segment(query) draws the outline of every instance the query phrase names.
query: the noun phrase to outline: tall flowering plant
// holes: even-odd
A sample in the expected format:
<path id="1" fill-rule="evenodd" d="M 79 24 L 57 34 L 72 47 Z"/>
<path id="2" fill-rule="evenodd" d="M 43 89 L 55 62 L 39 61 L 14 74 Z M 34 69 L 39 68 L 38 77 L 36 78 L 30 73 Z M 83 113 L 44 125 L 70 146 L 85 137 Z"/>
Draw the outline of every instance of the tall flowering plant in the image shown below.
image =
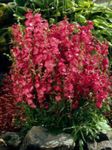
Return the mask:
<path id="1" fill-rule="evenodd" d="M 81 99 L 94 102 L 98 108 L 102 108 L 102 103 L 108 98 L 111 90 L 111 85 L 109 72 L 108 51 L 108 44 L 105 42 L 99 42 L 96 38 L 92 36 L 91 30 L 93 29 L 93 23 L 89 21 L 86 26 L 75 25 L 71 23 L 66 19 L 58 23 L 51 26 L 48 24 L 47 20 L 43 19 L 40 14 L 33 14 L 31 11 L 26 14 L 25 28 L 23 30 L 20 25 L 13 25 L 12 29 L 14 46 L 11 51 L 13 58 L 13 64 L 11 72 L 11 76 L 13 83 L 13 92 L 16 97 L 16 101 L 19 102 L 25 101 L 29 105 L 34 108 L 36 107 L 45 108 L 49 109 L 49 100 L 53 99 L 52 100 L 58 103 L 62 101 L 67 101 L 70 105 L 71 109 L 76 109 L 80 107 L 80 103 Z"/>
<path id="2" fill-rule="evenodd" d="M 90 20 L 86 26 L 76 25 L 68 22 L 67 17 L 62 21 L 58 22 L 57 24 L 49 25 L 47 21 L 41 17 L 41 14 L 29 12 L 26 15 L 25 27 L 16 24 L 12 26 L 13 40 L 14 45 L 11 51 L 13 59 L 13 63 L 11 71 L 11 78 L 13 82 L 13 92 L 17 103 L 18 102 L 23 102 L 27 103 L 29 107 L 26 112 L 28 117 L 28 121 L 27 125 L 43 125 L 49 128 L 57 128 L 62 131 L 62 130 L 72 132 L 76 141 L 79 140 L 79 146 L 85 141 L 85 137 L 95 138 L 98 133 L 108 129 L 107 123 L 101 113 L 100 109 L 103 105 L 104 102 L 106 105 L 111 94 L 111 79 L 109 71 L 108 50 L 108 46 L 107 42 L 99 42 L 92 34 L 93 24 Z"/>

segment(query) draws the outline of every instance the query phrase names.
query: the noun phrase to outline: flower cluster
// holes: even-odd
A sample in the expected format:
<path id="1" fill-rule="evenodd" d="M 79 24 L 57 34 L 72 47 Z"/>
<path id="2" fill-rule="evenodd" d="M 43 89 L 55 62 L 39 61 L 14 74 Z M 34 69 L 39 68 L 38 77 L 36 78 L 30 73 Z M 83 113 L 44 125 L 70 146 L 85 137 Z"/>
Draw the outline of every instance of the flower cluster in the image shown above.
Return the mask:
<path id="1" fill-rule="evenodd" d="M 76 25 L 69 23 L 67 19 L 62 21 L 57 24 L 50 26 L 46 20 L 41 17 L 41 14 L 34 14 L 31 12 L 26 13 L 25 29 L 23 29 L 18 25 L 14 25 L 12 29 L 14 41 L 15 45 L 11 51 L 14 60 L 11 73 L 13 82 L 13 91 L 16 98 L 17 102 L 26 101 L 31 107 L 35 108 L 38 104 L 39 107 L 48 106 L 48 99 L 52 99 L 58 102 L 63 101 L 69 101 L 74 109 L 78 107 L 79 103 L 82 98 L 86 100 L 91 100 L 95 102 L 97 107 L 100 108 L 102 107 L 102 102 L 108 98 L 110 90 L 111 90 L 109 73 L 108 68 L 109 70 L 108 53 L 108 44 L 105 42 L 99 42 L 96 38 L 92 36 L 92 31 L 93 25 L 91 21 L 88 21 L 88 24 L 85 26 Z"/>
<path id="2" fill-rule="evenodd" d="M 10 78 L 11 77 L 7 75 L 6 78 L 4 75 L 3 84 L 4 85 L 0 85 L 0 131 L 9 130 L 7 131 L 21 127 L 20 126 L 20 124 L 16 126 L 15 121 L 17 120 L 15 119 L 20 119 L 22 123 L 23 118 L 24 120 L 25 118 L 25 117 L 23 109 L 16 105 L 18 103 L 15 100 L 15 98 L 12 92 L 12 82 Z"/>

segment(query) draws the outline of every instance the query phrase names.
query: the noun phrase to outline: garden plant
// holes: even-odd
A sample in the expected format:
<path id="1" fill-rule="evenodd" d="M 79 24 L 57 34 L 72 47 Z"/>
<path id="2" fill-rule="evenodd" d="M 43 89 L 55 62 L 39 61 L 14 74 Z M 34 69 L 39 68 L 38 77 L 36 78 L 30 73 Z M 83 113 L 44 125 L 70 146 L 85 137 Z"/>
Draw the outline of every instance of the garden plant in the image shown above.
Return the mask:
<path id="1" fill-rule="evenodd" d="M 103 103 L 108 106 L 111 90 L 111 77 L 109 71 L 108 48 L 108 43 L 98 41 L 92 34 L 93 24 L 90 20 L 86 26 L 75 25 L 69 22 L 66 18 L 56 24 L 51 25 L 37 13 L 36 14 L 30 11 L 26 15 L 26 19 L 25 23 L 24 28 L 18 24 L 19 25 L 14 25 L 12 29 L 14 46 L 11 51 L 13 59 L 13 62 L 11 70 L 11 77 L 13 84 L 13 92 L 18 103 L 22 103 L 24 102 L 30 106 L 35 111 L 34 118 L 33 122 L 29 122 L 38 125 L 42 125 L 52 130 L 54 127 L 61 132 L 63 131 L 70 132 L 73 136 L 75 140 L 82 139 L 79 141 L 80 147 L 83 142 L 90 138 L 94 140 L 99 132 L 104 132 L 109 129 L 106 120 L 102 114 L 101 110 Z M 60 116 L 59 120 L 56 119 Z"/>
<path id="2" fill-rule="evenodd" d="M 1 24 L 3 27 L 0 31 L 4 36 L 3 38 L 8 40 L 8 51 L 5 52 L 11 62 L 10 70 L 0 85 L 1 90 L 0 97 L 0 111 L 2 114 L 0 117 L 0 130 L 6 130 L 10 128 L 18 129 L 19 128 L 16 123 L 21 122 L 21 126 L 25 123 L 21 131 L 30 129 L 34 125 L 38 125 L 46 127 L 55 134 L 63 132 L 70 133 L 78 145 L 80 150 L 83 150 L 84 144 L 91 139 L 92 141 L 96 140 L 101 132 L 105 133 L 110 129 L 107 118 L 103 115 L 110 109 L 112 92 L 111 56 L 112 46 L 112 27 L 111 23 L 112 19 L 112 8 L 101 6 L 92 2 L 91 0 L 87 1 L 62 0 L 50 0 L 46 1 L 34 0 L 15 0 L 6 6 L 10 10 L 10 14 L 13 18 L 6 28 Z M 7 106 L 4 108 L 3 101 Z M 3 4 L 0 6 L 4 6 L 7 4 Z M 6 110 L 7 114 L 5 113 L 4 109 Z M 54 133 L 53 128 L 56 129 Z"/>

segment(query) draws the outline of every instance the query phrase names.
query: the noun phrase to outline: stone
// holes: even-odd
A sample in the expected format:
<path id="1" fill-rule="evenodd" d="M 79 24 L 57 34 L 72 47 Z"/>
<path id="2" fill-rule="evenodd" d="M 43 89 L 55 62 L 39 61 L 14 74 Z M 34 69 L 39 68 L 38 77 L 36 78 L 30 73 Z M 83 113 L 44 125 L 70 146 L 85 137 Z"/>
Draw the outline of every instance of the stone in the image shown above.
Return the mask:
<path id="1" fill-rule="evenodd" d="M 21 143 L 21 139 L 19 135 L 15 132 L 7 132 L 1 135 L 1 136 L 4 140 L 7 145 L 7 148 L 8 146 L 11 150 L 11 148 L 14 149 L 18 149 Z"/>
<path id="2" fill-rule="evenodd" d="M 23 142 L 20 148 L 20 150 L 73 150 L 75 146 L 75 143 L 72 137 L 71 136 L 71 135 L 63 133 L 62 134 L 54 135 L 48 132 L 48 130 L 42 127 L 38 127 L 34 126 L 31 130 L 29 130 L 25 137 Z"/>
<path id="3" fill-rule="evenodd" d="M 9 149 L 5 146 L 0 144 L 0 150 L 7 150 Z"/>
<path id="4" fill-rule="evenodd" d="M 112 140 L 112 132 L 110 131 L 108 132 L 106 133 L 108 134 L 106 134 L 109 140 Z"/>
<path id="5" fill-rule="evenodd" d="M 112 150 L 112 141 L 104 141 L 100 142 L 99 143 L 97 142 L 92 143 L 90 144 L 89 142 L 88 147 L 88 149 L 91 150 Z"/>
<path id="6" fill-rule="evenodd" d="M 0 138 L 0 144 L 7 146 L 7 145 L 3 138 Z"/>
<path id="7" fill-rule="evenodd" d="M 102 134 L 98 137 L 100 137 L 99 140 L 93 141 L 95 142 L 87 143 L 88 147 L 89 150 L 112 150 L 112 132 L 110 131 L 108 132 L 106 133 L 108 134 Z"/>
<path id="8" fill-rule="evenodd" d="M 5 142 L 1 137 L 0 139 L 0 150 L 8 150 L 7 146 Z"/>

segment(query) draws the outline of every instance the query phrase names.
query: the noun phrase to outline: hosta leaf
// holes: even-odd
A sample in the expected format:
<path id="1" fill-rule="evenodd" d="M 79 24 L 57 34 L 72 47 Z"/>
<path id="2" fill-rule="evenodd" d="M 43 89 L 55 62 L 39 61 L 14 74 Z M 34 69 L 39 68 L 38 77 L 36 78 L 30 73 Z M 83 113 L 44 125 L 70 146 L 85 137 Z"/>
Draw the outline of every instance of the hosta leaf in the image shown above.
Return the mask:
<path id="1" fill-rule="evenodd" d="M 83 15 L 79 14 L 75 14 L 75 20 L 76 18 L 77 22 L 82 23 L 86 23 L 86 19 Z"/>
<path id="2" fill-rule="evenodd" d="M 24 15 L 26 13 L 27 9 L 24 7 L 19 7 L 16 9 L 16 13 L 21 14 L 19 15 Z"/>
<path id="3" fill-rule="evenodd" d="M 71 0 L 66 0 L 65 3 L 66 8 L 71 8 L 75 6 L 75 3 Z"/>
<path id="4" fill-rule="evenodd" d="M 28 0 L 15 0 L 18 6 L 24 6 L 27 1 Z"/>
<path id="5" fill-rule="evenodd" d="M 42 5 L 43 7 L 43 1 L 41 0 L 33 0 L 33 2 L 37 4 L 37 5 L 41 7 Z"/>
<path id="6" fill-rule="evenodd" d="M 24 8 L 26 7 L 17 7 L 16 12 L 14 15 L 15 17 L 21 20 L 25 19 L 25 18 L 24 14 L 28 11 Z"/>
<path id="7" fill-rule="evenodd" d="M 85 7 L 89 8 L 92 4 L 93 6 L 93 2 L 89 0 L 88 1 L 84 0 L 79 0 L 81 1 L 78 1 L 79 6 L 83 8 Z"/>
<path id="8" fill-rule="evenodd" d="M 107 21 L 105 19 L 105 21 L 99 18 L 95 19 L 93 21 L 97 27 L 98 26 L 109 27 L 109 25 Z"/>

